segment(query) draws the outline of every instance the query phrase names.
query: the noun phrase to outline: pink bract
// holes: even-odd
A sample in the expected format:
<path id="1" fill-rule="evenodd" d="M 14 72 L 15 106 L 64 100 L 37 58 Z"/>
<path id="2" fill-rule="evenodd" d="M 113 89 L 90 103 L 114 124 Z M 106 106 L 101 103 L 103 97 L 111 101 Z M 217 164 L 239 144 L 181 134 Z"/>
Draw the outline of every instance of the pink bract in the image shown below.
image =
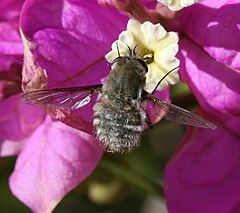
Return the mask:
<path id="1" fill-rule="evenodd" d="M 48 84 L 48 88 L 87 85 L 101 83 L 101 79 L 106 76 L 109 71 L 104 56 L 110 49 L 110 45 L 117 37 L 120 31 L 124 29 L 127 19 L 116 11 L 112 9 L 103 8 L 95 2 L 95 3 L 84 2 L 58 1 L 58 4 L 54 1 L 27 1 L 23 9 L 21 27 L 24 39 L 25 53 L 25 61 L 23 69 L 23 88 L 26 92 L 32 89 L 39 89 Z M 48 109 L 49 114 L 71 126 L 90 133 L 92 132 L 92 108 L 94 100 L 88 106 L 75 112 L 70 112 L 66 113 L 56 109 Z M 117 22 L 114 20 L 122 20 Z"/>
<path id="2" fill-rule="evenodd" d="M 205 129 L 189 128 L 182 142 L 182 144 L 167 166 L 165 173 L 165 191 L 169 212 L 200 213 L 209 213 L 216 212 L 220 213 L 233 212 L 239 212 L 240 200 L 240 193 L 239 195 L 240 184 L 238 180 L 240 173 L 240 165 L 239 161 L 240 155 L 240 137 L 232 133 L 223 127 L 219 127 L 214 131 Z M 234 124 L 239 126 L 239 120 Z"/>
<path id="3" fill-rule="evenodd" d="M 240 5 L 238 1 L 226 1 L 228 0 L 214 1 L 207 0 L 184 10 L 180 17 L 180 21 L 182 30 L 180 41 L 181 77 L 189 86 L 204 111 L 202 115 L 209 119 L 219 127 L 214 131 L 202 129 L 189 128 L 184 138 L 180 147 L 167 165 L 165 172 L 165 193 L 169 210 L 170 213 L 180 212 L 189 213 L 238 212 L 240 203 L 239 194 L 240 185 L 237 180 L 239 175 L 239 165 L 240 125 L 240 89 L 239 82 L 240 78 L 239 65 L 239 56 L 240 48 L 238 40 L 239 31 L 238 24 L 240 22 L 239 9 Z"/>
<path id="4" fill-rule="evenodd" d="M 227 116 L 240 116 L 240 112 L 239 108 L 240 102 L 240 86 L 239 88 L 240 73 L 237 69 L 240 67 L 239 56 L 240 46 L 237 35 L 239 34 L 238 24 L 240 20 L 239 14 L 240 4 L 235 1 L 226 1 L 222 1 L 215 3 L 208 1 L 198 4 L 186 9 L 180 17 L 180 22 L 183 29 L 187 36 L 183 34 L 180 47 L 182 56 L 181 61 L 183 65 L 181 74 L 183 78 L 190 86 L 193 92 L 199 100 L 202 107 L 207 111 L 218 117 L 219 116 L 219 112 Z M 204 17 L 200 15 L 204 13 Z"/>
<path id="5" fill-rule="evenodd" d="M 18 27 L 19 21 L 19 15 L 23 1 L 5 1 L 0 3 L 1 14 L 0 15 L 1 20 L 0 25 L 0 96 L 0 134 L 1 146 L 4 146 L 4 153 L 9 155 L 16 154 L 19 150 L 18 141 L 28 137 L 32 132 L 43 120 L 43 113 L 38 109 L 30 106 L 26 107 L 22 106 L 19 102 L 17 93 L 21 92 L 21 72 L 23 60 L 23 47 Z M 11 148 L 8 152 L 6 149 L 5 142 L 9 144 L 11 143 Z M 14 142 L 16 142 L 16 150 L 14 150 Z M 10 141 L 8 143 L 4 140 Z"/>
<path id="6" fill-rule="evenodd" d="M 51 212 L 65 194 L 75 187 L 92 172 L 95 168 L 102 155 L 102 150 L 98 142 L 90 135 L 69 127 L 58 121 L 54 121 L 50 118 L 47 118 L 43 124 L 36 130 L 28 140 L 23 150 L 18 157 L 14 172 L 11 176 L 10 181 L 10 186 L 14 194 L 23 202 L 27 205 L 35 212 Z"/>

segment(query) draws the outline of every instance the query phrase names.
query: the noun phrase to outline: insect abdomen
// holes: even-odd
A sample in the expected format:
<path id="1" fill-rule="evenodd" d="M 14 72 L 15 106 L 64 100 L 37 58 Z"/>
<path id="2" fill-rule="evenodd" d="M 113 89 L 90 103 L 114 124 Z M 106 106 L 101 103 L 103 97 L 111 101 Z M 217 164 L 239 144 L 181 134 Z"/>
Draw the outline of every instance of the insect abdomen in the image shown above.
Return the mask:
<path id="1" fill-rule="evenodd" d="M 93 124 L 95 126 L 96 136 L 100 141 L 107 151 L 114 152 L 127 152 L 131 151 L 134 147 L 138 146 L 140 141 L 141 135 L 144 129 L 144 125 L 143 121 L 144 117 L 143 113 L 139 110 L 131 111 L 133 110 L 124 110 L 118 111 L 110 106 L 106 106 L 101 103 L 97 103 L 95 107 L 94 119 Z"/>

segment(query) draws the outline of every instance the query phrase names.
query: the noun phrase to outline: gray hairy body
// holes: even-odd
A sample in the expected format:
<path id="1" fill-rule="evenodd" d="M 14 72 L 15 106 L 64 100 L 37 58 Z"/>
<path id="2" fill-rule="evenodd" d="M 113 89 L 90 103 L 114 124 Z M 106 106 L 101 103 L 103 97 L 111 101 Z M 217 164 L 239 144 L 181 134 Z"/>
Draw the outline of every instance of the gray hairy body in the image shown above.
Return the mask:
<path id="1" fill-rule="evenodd" d="M 102 88 L 102 91 L 98 98 L 98 100 L 94 107 L 94 117 L 93 124 L 95 128 L 95 132 L 96 136 L 107 151 L 114 152 L 128 152 L 140 144 L 141 134 L 144 130 L 144 123 L 146 116 L 146 112 L 141 106 L 142 103 L 141 96 L 146 80 L 145 76 L 147 71 L 147 68 L 143 66 L 140 60 L 132 57 L 119 57 L 114 63 L 107 79 Z"/>

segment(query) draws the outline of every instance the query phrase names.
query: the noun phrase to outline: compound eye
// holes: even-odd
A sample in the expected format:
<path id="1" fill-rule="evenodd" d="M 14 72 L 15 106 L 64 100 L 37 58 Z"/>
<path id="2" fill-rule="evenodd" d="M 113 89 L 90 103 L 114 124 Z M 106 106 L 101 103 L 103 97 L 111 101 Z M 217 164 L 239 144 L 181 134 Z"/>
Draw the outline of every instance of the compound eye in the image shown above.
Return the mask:
<path id="1" fill-rule="evenodd" d="M 123 58 L 124 57 L 119 56 L 113 60 L 113 64 Z"/>
<path id="2" fill-rule="evenodd" d="M 144 68 L 145 68 L 146 72 L 148 72 L 148 67 L 146 63 L 142 60 L 141 59 L 137 59 Z"/>

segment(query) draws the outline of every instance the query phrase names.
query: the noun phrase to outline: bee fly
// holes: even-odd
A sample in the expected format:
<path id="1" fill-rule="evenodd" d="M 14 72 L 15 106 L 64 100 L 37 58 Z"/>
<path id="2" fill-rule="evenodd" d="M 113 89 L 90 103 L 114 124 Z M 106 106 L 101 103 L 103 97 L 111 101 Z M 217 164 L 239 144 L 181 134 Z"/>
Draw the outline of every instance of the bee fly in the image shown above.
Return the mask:
<path id="1" fill-rule="evenodd" d="M 79 87 L 61 88 L 33 91 L 26 93 L 19 98 L 24 103 L 34 104 L 43 107 L 51 105 L 61 109 L 66 109 L 75 110 L 84 106 L 90 102 L 93 94 L 99 94 L 97 101 L 93 108 L 94 112 L 93 119 L 93 124 L 95 128 L 95 133 L 96 137 L 107 151 L 114 152 L 129 152 L 135 147 L 139 145 L 142 133 L 146 124 L 151 127 L 151 123 L 146 108 L 145 103 L 153 105 L 153 108 L 159 108 L 163 113 L 163 118 L 167 120 L 176 122 L 180 124 L 189 125 L 205 128 L 215 129 L 217 127 L 200 116 L 160 99 L 153 95 L 156 89 L 166 76 L 175 70 L 176 68 L 168 72 L 158 83 L 151 94 L 144 90 L 146 79 L 146 74 L 148 70 L 147 64 L 142 60 L 136 56 L 135 47 L 133 51 L 129 47 L 129 56 L 118 56 L 113 62 L 110 72 L 104 84 Z"/>

